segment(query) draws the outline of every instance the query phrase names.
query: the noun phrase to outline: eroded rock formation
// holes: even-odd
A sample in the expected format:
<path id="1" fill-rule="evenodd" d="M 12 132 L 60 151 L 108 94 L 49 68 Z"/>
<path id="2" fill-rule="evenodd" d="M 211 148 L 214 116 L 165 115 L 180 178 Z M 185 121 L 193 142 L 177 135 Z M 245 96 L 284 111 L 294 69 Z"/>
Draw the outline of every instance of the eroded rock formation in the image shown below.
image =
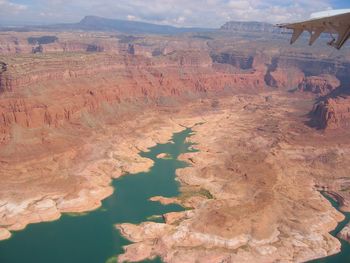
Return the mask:
<path id="1" fill-rule="evenodd" d="M 124 235 L 136 243 L 127 247 L 120 259 L 139 260 L 159 255 L 167 262 L 242 262 L 303 261 L 336 253 L 340 248 L 340 242 L 329 234 L 343 217 L 319 194 L 317 186 L 339 193 L 347 182 L 348 172 L 348 138 L 324 134 L 304 125 L 306 115 L 312 107 L 313 101 L 303 92 L 285 92 L 298 89 L 327 96 L 315 111 L 323 127 L 348 127 L 348 99 L 332 95 L 346 84 L 348 64 L 338 58 L 306 52 L 299 49 L 280 49 L 278 41 L 275 45 L 265 39 L 260 39 L 258 49 L 255 42 L 240 36 L 233 42 L 231 37 L 193 35 L 178 37 L 121 36 L 98 33 L 59 33 L 55 41 L 41 44 L 40 52 L 32 55 L 33 44 L 27 42 L 32 33 L 0 35 L 0 166 L 0 239 L 10 238 L 10 232 L 24 228 L 27 224 L 57 219 L 63 212 L 78 212 L 92 210 L 99 206 L 102 199 L 111 194 L 111 180 L 127 173 L 135 173 L 147 170 L 152 166 L 152 161 L 138 156 L 139 152 L 160 142 L 167 142 L 173 133 L 200 122 L 204 124 L 195 128 L 197 134 L 191 138 L 200 152 L 184 154 L 181 158 L 191 163 L 191 167 L 178 170 L 177 176 L 182 185 L 180 196 L 173 198 L 153 197 L 152 200 L 167 203 L 175 202 L 188 207 L 189 211 L 164 215 L 165 224 L 145 223 L 138 226 L 127 224 L 117 226 Z M 346 192 L 341 194 L 347 204 L 350 197 Z"/>
<path id="2" fill-rule="evenodd" d="M 314 134 L 313 130 L 304 126 L 294 118 L 304 111 L 303 100 L 284 97 L 277 93 L 273 95 L 271 101 L 266 103 L 266 94 L 246 96 L 240 96 L 220 101 L 220 112 L 206 112 L 203 124 L 194 128 L 196 132 L 191 141 L 195 142 L 199 151 L 182 155 L 181 159 L 191 163 L 191 166 L 177 171 L 177 176 L 182 185 L 182 195 L 173 199 L 157 197 L 151 199 L 166 204 L 173 202 L 180 203 L 191 210 L 164 215 L 165 224 L 147 222 L 140 225 L 122 224 L 117 226 L 123 235 L 135 243 L 125 247 L 125 254 L 120 256 L 120 261 L 137 261 L 160 255 L 165 262 L 272 262 L 280 260 L 287 262 L 302 262 L 336 253 L 340 249 L 338 240 L 327 233 L 345 218 L 328 204 L 314 186 L 315 180 L 320 181 L 329 177 L 332 166 L 337 165 L 339 170 L 332 172 L 333 177 L 341 179 L 349 158 L 337 150 L 331 139 L 326 139 L 320 144 L 321 134 Z M 349 150 L 344 148 L 344 154 Z M 335 156 L 327 158 L 322 156 Z"/>
<path id="3" fill-rule="evenodd" d="M 22 127 L 35 128 L 46 125 L 56 127 L 60 126 L 64 121 L 70 121 L 81 117 L 82 112 L 93 113 L 100 109 L 102 104 L 110 105 L 117 104 L 127 100 L 135 100 L 165 104 L 170 103 L 174 100 L 189 97 L 199 97 L 210 92 L 218 92 L 234 89 L 245 89 L 248 85 L 250 90 L 264 88 L 263 73 L 258 71 L 235 73 L 216 71 L 212 66 L 212 61 L 207 53 L 199 51 L 184 52 L 180 51 L 168 55 L 151 58 L 127 54 L 121 55 L 105 53 L 95 53 L 43 55 L 25 55 L 14 58 L 3 58 L 8 68 L 0 76 L 0 88 L 3 92 L 0 104 L 0 125 L 3 141 L 14 123 Z"/>
<path id="4" fill-rule="evenodd" d="M 322 75 L 318 76 L 313 76 L 305 77 L 302 82 L 298 85 L 298 90 L 301 91 L 306 92 L 310 92 L 323 96 L 327 95 L 333 91 L 340 86 L 340 82 L 335 76 L 329 75 Z"/>
<path id="5" fill-rule="evenodd" d="M 340 96 L 335 98 L 329 98 L 315 105 L 313 112 L 314 118 L 317 122 L 318 126 L 322 128 L 326 128 L 332 130 L 339 128 L 343 128 L 348 129 L 350 126 L 350 97 L 345 97 Z"/>

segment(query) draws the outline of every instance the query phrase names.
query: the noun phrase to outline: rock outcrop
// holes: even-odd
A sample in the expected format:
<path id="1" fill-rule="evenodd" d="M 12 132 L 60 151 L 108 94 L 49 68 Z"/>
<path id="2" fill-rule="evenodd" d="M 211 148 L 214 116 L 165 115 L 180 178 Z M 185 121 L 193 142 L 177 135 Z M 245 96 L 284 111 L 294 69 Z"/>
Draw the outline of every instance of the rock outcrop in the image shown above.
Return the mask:
<path id="1" fill-rule="evenodd" d="M 348 224 L 336 235 L 340 238 L 348 242 L 350 242 L 350 225 Z"/>
<path id="2" fill-rule="evenodd" d="M 313 98 L 300 92 L 290 93 L 285 90 L 299 89 L 334 94 L 338 81 L 328 76 L 326 85 L 320 78 L 326 74 L 334 76 L 344 85 L 344 76 L 348 75 L 347 64 L 336 57 L 320 56 L 296 49 L 286 50 L 262 38 L 258 48 L 256 42 L 246 38 L 232 39 L 221 36 L 192 35 L 177 37 L 122 36 L 106 33 L 59 33 L 57 39 L 49 43 L 27 42 L 32 33 L 0 36 L 0 180 L 0 239 L 8 238 L 11 231 L 22 229 L 28 224 L 57 219 L 64 212 L 78 212 L 96 209 L 112 191 L 111 180 L 127 173 L 135 173 L 147 170 L 153 165 L 152 161 L 137 154 L 158 143 L 168 141 L 173 133 L 199 122 L 204 124 L 195 128 L 197 132 L 192 138 L 199 151 L 186 154 L 180 158 L 194 165 L 177 171 L 177 176 L 182 185 L 180 196 L 172 198 L 152 197 L 153 201 L 182 204 L 192 210 L 164 215 L 165 223 L 122 224 L 118 226 L 124 235 L 137 243 L 127 246 L 122 260 L 139 260 L 159 255 L 167 262 L 241 262 L 304 261 L 333 254 L 340 250 L 340 242 L 329 234 L 343 217 L 315 189 L 315 184 L 342 189 L 332 183 L 337 180 L 342 187 L 348 174 L 348 138 L 328 137 L 304 125 L 306 113 L 312 108 Z M 326 120 L 324 126 L 344 127 L 349 111 L 343 97 L 332 97 L 318 110 L 321 121 Z"/>
<path id="3" fill-rule="evenodd" d="M 305 77 L 302 81 L 298 86 L 298 90 L 304 92 L 311 92 L 316 94 L 320 96 L 324 96 L 329 94 L 340 86 L 340 82 L 335 76 L 331 75 L 322 75 L 318 76 L 313 76 Z"/>
<path id="4" fill-rule="evenodd" d="M 326 76 L 324 82 L 322 79 L 314 80 L 312 85 L 314 90 L 319 90 L 323 96 L 317 101 L 311 114 L 313 124 L 318 127 L 323 129 L 334 130 L 340 129 L 343 130 L 349 128 L 350 120 L 350 76 L 350 63 L 342 63 L 341 66 L 337 70 L 336 76 Z"/>
<path id="5" fill-rule="evenodd" d="M 350 97 L 344 97 L 340 96 L 335 98 L 329 98 L 316 104 L 312 113 L 314 121 L 315 121 L 317 126 L 324 129 L 335 130 L 333 129 L 343 128 L 348 129 L 350 126 Z"/>
<path id="6" fill-rule="evenodd" d="M 135 243 L 125 247 L 125 253 L 119 257 L 120 262 L 127 261 L 137 261 L 160 256 L 166 262 L 275 262 L 281 260 L 288 262 L 303 262 L 337 253 L 340 249 L 340 242 L 328 232 L 336 227 L 337 223 L 344 219 L 343 215 L 334 209 L 314 187 L 315 181 L 329 176 L 335 164 L 340 168 L 331 175 L 340 179 L 349 159 L 348 155 L 343 156 L 350 151 L 344 148 L 345 153 L 336 151 L 337 146 L 328 143 L 326 138 L 320 143 L 320 136 L 300 122 L 286 116 L 299 116 L 305 109 L 303 105 L 309 98 L 298 100 L 275 93 L 272 100 L 266 102 L 266 94 L 238 96 L 220 100 L 219 111 L 206 112 L 204 124 L 194 127 L 195 133 L 191 138 L 199 151 L 183 154 L 180 159 L 189 162 L 191 166 L 177 170 L 177 178 L 182 186 L 182 194 L 176 198 L 155 197 L 150 199 L 164 204 L 179 203 L 191 209 L 178 213 L 164 214 L 165 224 L 146 222 L 139 225 L 129 224 L 121 224 L 117 226 L 123 235 Z"/>
<path id="7" fill-rule="evenodd" d="M 73 122 L 90 114 L 94 114 L 102 108 L 119 107 L 124 102 L 133 100 L 139 103 L 149 103 L 159 105 L 171 105 L 180 100 L 206 96 L 210 93 L 218 93 L 236 90 L 251 92 L 269 87 L 281 89 L 295 89 L 316 92 L 322 95 L 334 91 L 341 82 L 337 81 L 347 74 L 347 65 L 331 59 L 318 59 L 312 54 L 286 52 L 278 55 L 270 51 L 253 50 L 249 47 L 245 50 L 231 48 L 222 50 L 215 47 L 222 42 L 211 41 L 209 46 L 205 44 L 206 39 L 195 38 L 186 38 L 182 41 L 176 38 L 116 36 L 99 33 L 80 33 L 78 38 L 70 33 L 59 33 L 54 41 L 42 43 L 42 54 L 23 54 L 39 43 L 27 40 L 33 38 L 31 33 L 0 36 L 0 46 L 5 47 L 1 42 L 8 43 L 10 49 L 3 48 L 0 52 L 6 54 L 0 58 L 0 142 L 7 142 L 13 125 L 29 128 L 38 128 L 47 125 L 51 127 L 60 127 L 65 122 Z M 333 110 L 327 105 L 336 103 L 328 102 L 323 105 L 319 104 L 315 119 L 319 119 L 322 127 L 326 127 L 328 123 L 346 119 L 346 106 L 337 106 L 337 110 Z M 45 39 L 50 35 L 38 34 L 35 39 Z M 9 53 L 21 53 L 16 56 L 7 55 Z M 337 77 L 331 74 L 337 71 Z M 348 125 L 343 121 L 342 127 Z M 333 117 L 334 113 L 340 116 Z"/>
<path id="8" fill-rule="evenodd" d="M 30 55 L 17 56 L 13 58 L 4 57 L 3 62 L 7 69 L 0 74 L 0 91 L 2 91 L 0 103 L 0 125 L 3 141 L 12 126 L 16 124 L 22 127 L 35 128 L 45 125 L 52 127 L 58 127 L 65 121 L 72 121 L 81 117 L 82 112 L 93 113 L 100 109 L 102 105 L 117 105 L 127 100 L 151 102 L 165 105 L 186 98 L 205 96 L 211 92 L 216 93 L 234 89 L 262 89 L 265 85 L 262 80 L 264 73 L 259 71 L 235 73 L 216 71 L 212 66 L 212 61 L 208 53 L 200 51 L 183 52 L 181 51 L 151 58 L 142 56 L 126 54 L 122 55 L 107 53 L 82 53 Z"/>

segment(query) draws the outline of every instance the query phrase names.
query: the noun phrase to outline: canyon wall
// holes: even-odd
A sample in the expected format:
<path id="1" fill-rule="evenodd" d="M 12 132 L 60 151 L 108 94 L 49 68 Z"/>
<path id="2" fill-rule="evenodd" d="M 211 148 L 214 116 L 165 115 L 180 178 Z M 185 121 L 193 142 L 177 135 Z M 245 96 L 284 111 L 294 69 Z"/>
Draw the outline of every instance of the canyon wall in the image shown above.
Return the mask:
<path id="1" fill-rule="evenodd" d="M 336 81 L 335 85 L 331 84 L 332 88 L 328 89 L 330 92 L 323 93 L 321 98 L 316 102 L 313 110 L 311 113 L 313 123 L 316 127 L 327 130 L 348 129 L 350 124 L 350 63 L 343 63 L 341 68 L 334 74 L 339 80 L 339 85 Z M 334 86 L 338 86 L 335 89 Z"/>
<path id="2" fill-rule="evenodd" d="M 304 52 L 275 52 L 273 46 L 269 49 L 243 48 L 222 48 L 230 41 L 221 39 L 190 37 L 155 37 L 133 36 L 99 33 L 56 33 L 57 37 L 50 37 L 48 33 L 1 33 L 0 38 L 0 143 L 8 142 L 13 124 L 28 128 L 37 128 L 45 126 L 58 127 L 64 123 L 80 119 L 83 113 L 95 113 L 102 108 L 117 107 L 123 102 L 138 101 L 138 103 L 165 104 L 171 105 L 177 101 L 205 96 L 209 93 L 221 93 L 227 91 L 255 92 L 267 88 L 274 88 L 313 93 L 320 97 L 335 93 L 337 90 L 346 88 L 349 74 L 349 63 L 339 62 L 339 58 L 323 56 Z M 320 101 L 315 107 L 312 116 L 314 123 L 323 128 L 333 128 L 348 126 L 347 99 L 334 97 Z"/>
<path id="3" fill-rule="evenodd" d="M 221 92 L 225 90 L 240 89 L 261 89 L 265 86 L 262 80 L 264 74 L 258 71 L 254 72 L 229 73 L 215 70 L 212 66 L 212 60 L 206 52 L 197 51 L 183 52 L 179 51 L 163 56 L 158 56 L 151 58 L 138 55 L 105 53 L 68 53 L 43 55 L 24 55 L 0 59 L 4 68 L 0 74 L 0 119 L 1 141 L 6 142 L 9 138 L 9 132 L 14 124 L 29 128 L 36 128 L 46 126 L 58 127 L 65 121 L 72 121 L 81 117 L 82 112 L 94 113 L 102 107 L 116 106 L 125 101 L 137 101 L 164 105 L 192 97 L 197 98 L 211 92 Z"/>
<path id="4" fill-rule="evenodd" d="M 348 129 L 350 126 L 350 98 L 348 97 L 339 96 L 335 98 L 329 98 L 316 104 L 312 113 L 318 127 L 327 129 L 332 130 L 340 128 L 344 128 Z"/>
<path id="5" fill-rule="evenodd" d="M 325 96 L 327 95 L 336 89 L 340 86 L 340 81 L 333 75 L 328 75 L 327 74 L 323 75 L 306 77 L 303 80 L 298 86 L 298 90 L 304 92 L 309 92 L 314 93 L 321 96 Z"/>
<path id="6" fill-rule="evenodd" d="M 181 158 L 194 165 L 178 172 L 178 177 L 190 194 L 185 198 L 193 209 L 189 217 L 175 227 L 177 232 L 170 231 L 165 237 L 182 250 L 175 255 L 183 255 L 184 244 L 195 252 L 186 258 L 196 259 L 206 251 L 221 256 L 223 251 L 231 251 L 259 256 L 262 263 L 287 257 L 299 261 L 330 255 L 339 250 L 339 243 L 327 234 L 341 218 L 314 188 L 315 180 L 320 185 L 327 185 L 328 175 L 342 179 L 348 174 L 347 147 L 340 151 L 337 145 L 345 140 L 325 136 L 304 125 L 305 115 L 316 97 L 317 101 L 312 117 L 326 128 L 346 127 L 348 112 L 346 94 L 349 69 L 346 58 L 280 49 L 277 44 L 259 45 L 252 40 L 209 36 L 200 38 L 191 36 L 175 37 L 115 36 L 91 33 L 59 33 L 57 38 L 38 38 L 28 42 L 31 33 L 17 36 L 13 46 L 0 53 L 0 179 L 0 236 L 10 237 L 9 231 L 22 229 L 29 223 L 57 219 L 62 212 L 79 212 L 95 209 L 100 205 L 100 200 L 111 194 L 111 177 L 116 178 L 126 173 L 135 173 L 149 169 L 153 163 L 137 154 L 156 143 L 169 141 L 173 132 L 203 122 L 202 126 L 195 127 L 197 134 L 193 136 L 199 150 Z M 165 257 L 169 249 L 158 240 L 152 244 L 163 246 L 152 250 Z M 192 194 L 202 189 L 209 192 L 209 201 Z M 126 248 L 127 257 L 137 255 L 130 250 Z M 50 43 L 38 43 L 48 39 Z"/>
<path id="7" fill-rule="evenodd" d="M 350 93 L 350 64 L 345 60 L 325 58 L 317 58 L 308 54 L 300 54 L 296 56 L 284 55 L 272 58 L 265 76 L 265 81 L 268 86 L 278 88 L 285 88 L 293 91 L 316 94 L 317 98 L 314 108 L 310 113 L 311 118 L 310 123 L 314 126 L 321 129 L 332 130 L 349 127 L 350 117 L 349 113 L 350 109 L 350 99 L 348 96 Z"/>

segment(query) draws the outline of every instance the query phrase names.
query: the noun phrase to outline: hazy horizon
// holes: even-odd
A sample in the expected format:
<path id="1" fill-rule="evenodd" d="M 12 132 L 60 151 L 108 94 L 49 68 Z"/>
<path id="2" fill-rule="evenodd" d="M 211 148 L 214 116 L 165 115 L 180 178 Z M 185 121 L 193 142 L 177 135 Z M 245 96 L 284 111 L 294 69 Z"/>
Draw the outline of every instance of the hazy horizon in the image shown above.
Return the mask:
<path id="1" fill-rule="evenodd" d="M 254 21 L 274 23 L 278 23 L 288 21 L 293 21 L 308 18 L 311 13 L 330 9 L 348 8 L 349 4 L 344 0 L 327 0 L 295 1 L 289 0 L 285 1 L 269 0 L 265 1 L 241 0 L 208 0 L 204 1 L 196 0 L 189 1 L 181 0 L 143 0 L 145 1 L 137 0 L 132 2 L 124 0 L 116 2 L 109 0 L 98 1 L 96 0 L 85 1 L 79 0 L 75 1 L 59 0 L 44 1 L 42 0 L 0 0 L 0 26 L 41 25 L 60 23 L 73 23 L 78 22 L 85 16 L 90 15 L 122 20 L 137 21 L 165 25 L 170 25 L 180 27 L 198 27 L 217 28 L 226 22 L 231 20 L 242 21 Z"/>

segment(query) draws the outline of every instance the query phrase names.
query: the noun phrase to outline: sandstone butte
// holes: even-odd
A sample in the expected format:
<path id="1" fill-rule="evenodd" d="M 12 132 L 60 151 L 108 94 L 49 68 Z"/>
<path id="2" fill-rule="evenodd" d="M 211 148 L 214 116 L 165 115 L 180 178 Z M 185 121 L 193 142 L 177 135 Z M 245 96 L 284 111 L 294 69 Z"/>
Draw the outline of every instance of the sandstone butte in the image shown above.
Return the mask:
<path id="1" fill-rule="evenodd" d="M 323 189 L 342 204 L 342 210 L 349 211 L 349 111 L 350 54 L 345 50 L 339 56 L 319 47 L 307 52 L 301 46 L 289 47 L 281 36 L 273 41 L 257 35 L 254 42 L 240 35 L 218 34 L 205 38 L 188 35 L 171 37 L 159 36 L 143 36 L 129 39 L 98 33 L 56 33 L 58 40 L 39 48 L 28 43 L 28 36 L 50 34 L 26 32 L 20 33 L 2 32 L 0 39 L 0 239 L 10 238 L 10 232 L 22 229 L 28 224 L 58 219 L 62 213 L 89 211 L 99 207 L 101 201 L 112 193 L 111 180 L 128 173 L 132 174 L 149 169 L 153 165 L 152 160 L 140 157 L 139 153 L 158 143 L 168 142 L 173 133 L 192 126 L 196 134 L 190 138 L 199 151 L 183 154 L 180 159 L 192 163 L 190 167 L 177 170 L 177 178 L 181 184 L 181 194 L 175 198 L 153 197 L 153 201 L 182 204 L 188 211 L 164 214 L 165 223 L 145 222 L 139 225 L 123 224 L 116 226 L 122 234 L 135 243 L 125 247 L 125 252 L 118 260 L 135 261 L 160 256 L 166 262 L 302 262 L 340 252 L 340 241 L 329 234 L 344 217 L 318 192 Z M 348 238 L 346 227 L 340 236 Z"/>

